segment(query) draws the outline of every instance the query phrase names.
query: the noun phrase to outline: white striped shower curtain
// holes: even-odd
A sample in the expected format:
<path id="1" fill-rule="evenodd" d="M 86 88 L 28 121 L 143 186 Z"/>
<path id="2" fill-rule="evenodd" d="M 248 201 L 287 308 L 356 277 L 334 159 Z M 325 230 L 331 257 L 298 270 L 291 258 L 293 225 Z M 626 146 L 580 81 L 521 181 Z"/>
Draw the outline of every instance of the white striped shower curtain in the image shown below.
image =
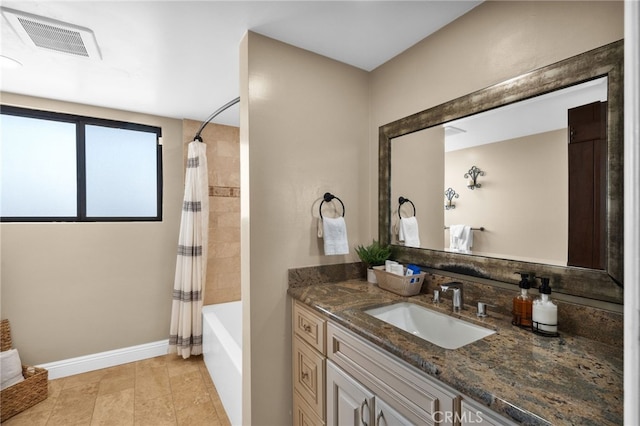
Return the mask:
<path id="1" fill-rule="evenodd" d="M 208 236 L 208 220 L 209 212 L 208 189 L 208 177 L 206 151 L 206 146 L 203 142 L 193 141 L 188 146 L 188 155 L 185 181 L 185 189 L 178 246 L 170 328 L 169 353 L 176 353 L 186 359 L 191 355 L 198 355 L 202 353 L 202 318 L 201 314 L 206 276 Z"/>

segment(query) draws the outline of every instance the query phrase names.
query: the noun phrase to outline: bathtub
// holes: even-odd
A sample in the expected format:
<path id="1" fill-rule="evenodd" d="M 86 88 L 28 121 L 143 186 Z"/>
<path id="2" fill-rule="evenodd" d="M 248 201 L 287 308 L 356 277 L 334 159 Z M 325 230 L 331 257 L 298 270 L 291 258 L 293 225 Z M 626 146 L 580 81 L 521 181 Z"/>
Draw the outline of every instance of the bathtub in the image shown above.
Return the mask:
<path id="1" fill-rule="evenodd" d="M 241 301 L 233 302 L 203 306 L 202 310 L 203 318 L 203 356 L 206 367 L 214 383 L 228 417 L 232 425 L 242 425 L 242 306 Z"/>

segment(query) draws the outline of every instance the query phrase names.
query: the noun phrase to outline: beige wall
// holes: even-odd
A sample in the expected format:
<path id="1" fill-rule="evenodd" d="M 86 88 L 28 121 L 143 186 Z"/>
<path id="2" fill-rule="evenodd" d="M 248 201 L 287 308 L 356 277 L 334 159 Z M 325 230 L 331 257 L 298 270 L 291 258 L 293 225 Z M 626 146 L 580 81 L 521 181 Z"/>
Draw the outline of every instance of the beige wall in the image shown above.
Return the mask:
<path id="1" fill-rule="evenodd" d="M 392 223 L 394 230 L 392 234 L 392 243 L 396 243 L 399 216 L 397 210 L 399 197 L 403 196 L 410 199 L 415 204 L 421 246 L 436 249 L 443 249 L 442 240 L 443 225 L 445 216 L 442 202 L 434 203 L 434 200 L 443 200 L 444 174 L 445 170 L 444 155 L 444 128 L 440 126 L 398 137 L 392 146 L 391 183 Z M 412 210 L 411 206 L 402 205 L 402 218 L 410 215 Z"/>
<path id="2" fill-rule="evenodd" d="M 244 370 L 244 421 L 259 425 L 278 425 L 290 422 L 291 399 L 290 311 L 286 296 L 287 268 L 355 260 L 355 256 L 323 257 L 315 233 L 314 204 L 325 191 L 330 191 L 342 198 L 348 208 L 346 217 L 351 246 L 377 237 L 377 163 L 378 127 L 391 121 L 539 67 L 622 38 L 623 6 L 621 2 L 487 2 L 369 74 L 251 33 L 242 43 L 241 93 L 242 241 L 242 298 L 245 311 Z M 369 137 L 369 148 L 362 141 Z"/>
<path id="3" fill-rule="evenodd" d="M 1 223 L 1 317 L 11 319 L 14 344 L 26 364 L 39 364 L 166 339 L 168 334 L 183 181 L 182 172 L 182 126 L 179 120 L 3 93 L 2 100 L 4 104 L 161 126 L 163 135 L 164 208 L 162 222 L 132 223 Z"/>
<path id="4" fill-rule="evenodd" d="M 392 121 L 560 60 L 623 38 L 623 1 L 592 2 L 588 1 L 549 2 L 545 1 L 487 1 L 370 73 L 371 95 L 371 147 L 377 152 L 377 128 Z M 373 187 L 369 210 L 377 214 L 377 188 Z M 372 161 L 370 169 L 370 182 L 377 182 L 377 161 Z M 377 223 L 369 230 L 374 236 L 377 232 Z"/>
<path id="5" fill-rule="evenodd" d="M 239 131 L 238 127 L 209 123 L 200 134 L 207 147 L 207 158 L 209 178 L 209 234 L 207 274 L 204 295 L 204 305 L 240 300 L 240 170 Z M 187 147 L 202 124 L 201 121 L 183 120 L 184 159 L 186 163 Z"/>
<path id="6" fill-rule="evenodd" d="M 487 228 L 484 232 L 474 231 L 473 253 L 493 256 L 566 266 L 568 245 L 568 168 L 567 130 L 563 129 L 445 153 L 445 187 L 453 187 L 461 196 L 454 200 L 456 208 L 445 212 L 445 225 L 461 224 Z M 474 190 L 467 189 L 464 175 L 475 164 L 486 173 L 476 181 L 483 186 Z M 444 235 L 444 245 L 449 248 L 449 230 Z"/>
<path id="7" fill-rule="evenodd" d="M 249 175 L 250 206 L 243 205 L 243 233 L 248 233 L 250 241 L 242 246 L 243 282 L 243 306 L 250 306 L 250 319 L 244 324 L 245 334 L 250 332 L 250 345 L 244 347 L 244 360 L 250 364 L 245 383 L 250 382 L 251 419 L 255 425 L 282 425 L 291 423 L 291 348 L 290 305 L 286 294 L 288 269 L 301 266 L 350 262 L 357 260 L 353 250 L 354 245 L 368 242 L 369 214 L 367 208 L 369 193 L 367 166 L 371 160 L 368 144 L 368 81 L 366 72 L 250 32 L 245 40 L 243 65 L 249 82 L 241 93 L 241 110 L 248 107 L 248 117 L 241 122 L 242 144 L 247 136 L 248 162 L 242 161 L 243 176 Z M 317 208 L 320 198 L 327 190 L 342 199 L 346 207 L 346 223 L 351 251 L 349 255 L 327 256 L 322 255 L 322 241 L 316 237 Z M 242 182 L 243 197 L 247 185 Z"/>

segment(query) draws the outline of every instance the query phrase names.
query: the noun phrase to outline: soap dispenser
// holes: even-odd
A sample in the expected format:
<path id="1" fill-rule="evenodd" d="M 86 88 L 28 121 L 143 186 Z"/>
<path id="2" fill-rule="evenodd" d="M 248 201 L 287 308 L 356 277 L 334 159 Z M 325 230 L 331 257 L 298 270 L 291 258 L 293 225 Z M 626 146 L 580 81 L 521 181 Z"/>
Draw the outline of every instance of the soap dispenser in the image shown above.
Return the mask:
<path id="1" fill-rule="evenodd" d="M 520 290 L 520 294 L 513 298 L 512 319 L 512 324 L 518 326 L 528 328 L 532 326 L 532 307 L 533 301 L 531 297 L 528 293 L 528 291 L 531 287 L 528 273 L 525 273 L 515 272 L 521 275 L 521 280 L 519 284 Z"/>
<path id="2" fill-rule="evenodd" d="M 536 298 L 533 303 L 532 329 L 535 333 L 547 336 L 558 336 L 558 317 L 557 306 L 550 300 L 551 288 L 549 284 L 549 278 L 540 278 L 542 285 L 539 287 L 540 297 Z"/>

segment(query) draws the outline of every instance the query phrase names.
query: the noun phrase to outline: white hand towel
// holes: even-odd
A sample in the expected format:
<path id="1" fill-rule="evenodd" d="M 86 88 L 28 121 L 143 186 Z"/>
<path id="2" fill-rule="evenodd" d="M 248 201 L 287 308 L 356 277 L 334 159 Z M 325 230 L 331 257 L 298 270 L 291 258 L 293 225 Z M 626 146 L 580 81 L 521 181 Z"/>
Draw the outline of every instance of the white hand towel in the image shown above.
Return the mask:
<path id="1" fill-rule="evenodd" d="M 473 243 L 473 232 L 470 226 L 464 225 L 450 225 L 450 250 L 454 251 L 469 252 Z"/>
<path id="2" fill-rule="evenodd" d="M 325 255 L 341 255 L 349 253 L 349 248 L 347 236 L 346 224 L 343 217 L 331 218 L 324 217 L 322 221 L 323 227 L 324 249 Z"/>
<path id="3" fill-rule="evenodd" d="M 458 247 L 460 251 L 465 252 L 470 252 L 471 248 L 473 244 L 473 232 L 470 226 L 464 226 L 463 232 L 461 236 L 458 240 Z"/>
<path id="4" fill-rule="evenodd" d="M 451 237 L 460 238 L 462 235 L 464 231 L 465 225 L 451 225 L 450 228 L 450 235 Z"/>
<path id="5" fill-rule="evenodd" d="M 450 235 L 450 250 L 456 251 L 460 249 L 460 240 L 464 232 L 465 225 L 452 225 L 449 227 Z"/>
<path id="6" fill-rule="evenodd" d="M 416 217 L 412 216 L 413 217 L 402 218 L 400 219 L 399 234 L 399 241 L 404 241 L 404 245 L 408 247 L 420 247 L 420 243 L 418 223 Z"/>

